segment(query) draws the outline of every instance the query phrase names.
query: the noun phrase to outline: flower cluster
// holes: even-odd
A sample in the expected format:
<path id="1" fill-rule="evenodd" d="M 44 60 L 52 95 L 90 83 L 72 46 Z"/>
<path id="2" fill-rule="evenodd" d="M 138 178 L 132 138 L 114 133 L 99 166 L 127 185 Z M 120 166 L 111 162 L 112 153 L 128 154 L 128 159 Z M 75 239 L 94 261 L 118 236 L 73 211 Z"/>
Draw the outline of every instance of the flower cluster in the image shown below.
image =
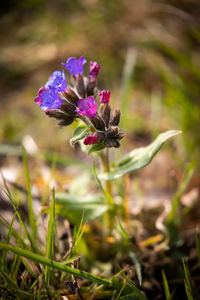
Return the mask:
<path id="1" fill-rule="evenodd" d="M 89 76 L 84 76 L 83 70 L 86 60 L 82 55 L 80 58 L 70 57 L 66 62 L 61 64 L 68 70 L 71 75 L 72 86 L 66 84 L 65 71 L 54 71 L 45 85 L 46 86 L 39 88 L 38 95 L 34 100 L 46 114 L 48 116 L 59 120 L 59 126 L 65 126 L 69 125 L 76 119 L 80 119 L 88 125 L 90 124 L 89 128 L 83 142 L 86 145 L 100 144 L 106 147 L 119 147 L 120 145 L 119 141 L 123 138 L 124 132 L 120 130 L 118 126 L 120 121 L 120 110 L 115 108 L 111 115 L 111 109 L 109 104 L 110 98 L 110 91 L 103 90 L 99 92 L 96 87 L 96 81 L 101 65 L 93 61 L 90 62 Z"/>

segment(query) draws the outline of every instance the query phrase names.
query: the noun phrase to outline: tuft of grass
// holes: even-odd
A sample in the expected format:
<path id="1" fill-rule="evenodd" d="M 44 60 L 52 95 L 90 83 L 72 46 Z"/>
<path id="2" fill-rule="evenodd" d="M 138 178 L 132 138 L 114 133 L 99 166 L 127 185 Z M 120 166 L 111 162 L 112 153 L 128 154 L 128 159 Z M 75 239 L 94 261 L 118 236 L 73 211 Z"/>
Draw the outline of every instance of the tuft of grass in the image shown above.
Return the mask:
<path id="1" fill-rule="evenodd" d="M 6 190 L 5 192 L 10 201 L 19 220 L 20 224 L 22 227 L 29 241 L 33 251 L 37 253 L 41 253 L 41 252 L 36 245 L 35 240 L 31 234 L 29 232 L 27 228 L 22 219 L 17 207 L 15 204 L 9 189 L 5 180 L 3 176 L 2 176 L 4 184 Z M 16 233 L 15 236 L 17 236 Z"/>

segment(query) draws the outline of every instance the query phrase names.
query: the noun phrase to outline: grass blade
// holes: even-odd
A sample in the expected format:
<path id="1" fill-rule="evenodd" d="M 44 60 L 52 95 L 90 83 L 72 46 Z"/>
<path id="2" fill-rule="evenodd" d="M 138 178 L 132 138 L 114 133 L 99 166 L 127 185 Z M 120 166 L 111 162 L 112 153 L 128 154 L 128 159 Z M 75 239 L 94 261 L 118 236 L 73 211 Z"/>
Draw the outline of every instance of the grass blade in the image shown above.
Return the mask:
<path id="1" fill-rule="evenodd" d="M 164 270 L 162 270 L 163 283 L 164 289 L 166 300 L 168 300 L 173 299 L 171 297 L 168 283 Z"/>
<path id="2" fill-rule="evenodd" d="M 26 180 L 27 184 L 28 201 L 29 207 L 29 224 L 32 231 L 34 237 L 38 236 L 37 235 L 37 227 L 35 218 L 34 214 L 33 205 L 33 201 L 31 191 L 31 184 L 29 172 L 27 158 L 25 149 L 22 144 L 22 153 L 24 165 L 25 171 Z"/>
<path id="3" fill-rule="evenodd" d="M 130 239 L 128 235 L 120 222 L 117 216 L 116 215 L 116 219 L 121 232 L 125 240 L 129 241 L 130 243 Z"/>
<path id="4" fill-rule="evenodd" d="M 185 289 L 187 297 L 188 300 L 194 300 L 193 296 L 192 295 L 189 287 L 186 280 L 184 280 Z"/>
<path id="5" fill-rule="evenodd" d="M 30 251 L 26 250 L 3 243 L 0 240 L 0 248 L 2 249 L 6 249 L 20 256 L 26 257 L 27 258 L 37 263 L 44 264 L 42 265 L 47 266 L 73 275 L 90 281 L 93 282 L 107 286 L 111 286 L 111 281 L 107 279 L 92 274 L 78 269 L 72 268 L 61 263 L 55 261 L 34 253 Z"/>
<path id="6" fill-rule="evenodd" d="M 192 287 L 191 282 L 189 276 L 189 272 L 184 260 L 184 258 L 182 261 L 184 270 L 185 278 L 185 280 L 187 285 L 186 294 L 188 290 L 189 292 L 189 293 L 192 297 L 193 292 L 192 294 Z M 194 297 L 190 298 L 193 299 L 193 298 Z"/>
<path id="7" fill-rule="evenodd" d="M 10 224 L 8 233 L 6 239 L 6 243 L 9 244 L 12 233 L 13 225 L 15 220 L 16 214 L 16 212 L 15 212 L 12 219 L 11 224 Z M 1 263 L 2 265 L 6 265 L 6 256 L 7 252 L 6 249 L 3 253 Z"/>
<path id="8" fill-rule="evenodd" d="M 11 228 L 11 232 L 13 236 L 16 240 L 17 241 L 19 241 L 22 246 L 26 249 L 28 249 L 28 247 L 24 242 L 24 241 L 20 235 L 12 228 L 11 227 L 11 225 L 7 223 L 7 222 L 1 215 L 0 217 L 0 221 L 9 231 L 10 229 Z"/>
<path id="9" fill-rule="evenodd" d="M 195 236 L 196 247 L 197 249 L 197 254 L 199 263 L 200 265 L 200 244 L 197 231 L 196 229 Z"/>
<path id="10" fill-rule="evenodd" d="M 53 188 L 52 197 L 52 198 L 50 206 L 50 211 L 48 227 L 47 243 L 46 248 L 46 257 L 49 259 L 53 259 L 54 253 L 54 234 L 55 216 L 55 192 Z M 50 268 L 47 266 L 46 265 L 45 272 L 45 282 L 47 287 L 49 286 L 50 276 Z"/>

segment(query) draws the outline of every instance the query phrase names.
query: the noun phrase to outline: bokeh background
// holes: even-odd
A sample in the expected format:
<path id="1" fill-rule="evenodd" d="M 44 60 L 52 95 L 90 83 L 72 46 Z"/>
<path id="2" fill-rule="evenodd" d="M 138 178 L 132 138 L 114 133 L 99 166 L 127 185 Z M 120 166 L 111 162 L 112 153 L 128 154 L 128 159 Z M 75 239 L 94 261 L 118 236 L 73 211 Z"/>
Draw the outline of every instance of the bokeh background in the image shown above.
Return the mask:
<path id="1" fill-rule="evenodd" d="M 98 87 L 111 90 L 111 107 L 120 106 L 123 112 L 121 126 L 126 132 L 126 137 L 122 143 L 122 148 L 116 155 L 127 152 L 135 147 L 147 145 L 158 133 L 172 129 L 182 130 L 182 134 L 167 145 L 149 167 L 140 171 L 141 189 L 146 197 L 150 197 L 149 190 L 154 194 L 156 189 L 165 192 L 174 191 L 189 162 L 198 157 L 200 142 L 200 118 L 200 30 L 199 26 L 200 4 L 198 0 L 167 1 L 139 0 L 31 0 L 5 0 L 1 3 L 0 20 L 0 88 L 1 92 L 0 127 L 0 141 L 1 165 L 10 177 L 11 181 L 19 180 L 19 173 L 15 170 L 20 164 L 18 153 L 20 142 L 24 143 L 28 154 L 33 155 L 38 153 L 49 152 L 51 162 L 51 154 L 55 152 L 59 153 L 60 163 L 66 166 L 72 162 L 78 163 L 85 160 L 85 156 L 78 150 L 71 148 L 68 142 L 75 125 L 60 129 L 56 125 L 55 121 L 46 117 L 33 100 L 38 90 L 47 80 L 53 71 L 62 69 L 61 63 L 71 56 L 79 57 L 83 55 L 87 58 L 88 64 L 84 67 L 87 74 L 90 60 L 94 60 L 102 65 L 98 80 Z M 34 162 L 32 169 L 32 178 L 46 177 L 38 167 L 38 163 Z M 63 170 L 66 179 L 71 171 L 70 166 Z M 199 181 L 197 174 L 192 184 L 197 188 Z"/>

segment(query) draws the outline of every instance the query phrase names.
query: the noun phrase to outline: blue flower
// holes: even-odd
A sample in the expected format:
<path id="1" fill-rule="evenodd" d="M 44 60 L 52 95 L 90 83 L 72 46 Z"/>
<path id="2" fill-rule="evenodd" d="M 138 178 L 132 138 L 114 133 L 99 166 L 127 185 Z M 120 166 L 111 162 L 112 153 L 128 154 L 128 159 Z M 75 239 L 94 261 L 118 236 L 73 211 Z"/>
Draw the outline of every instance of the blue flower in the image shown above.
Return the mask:
<path id="1" fill-rule="evenodd" d="M 38 92 L 38 96 L 33 100 L 38 104 L 39 104 L 41 109 L 45 111 L 49 109 L 55 109 L 59 108 L 62 104 L 62 100 L 59 96 L 59 92 L 63 92 L 67 90 L 67 84 L 65 78 L 65 74 L 63 70 L 63 72 L 57 71 L 55 71 L 50 77 L 46 84 L 45 83 L 45 87 L 40 88 Z"/>
<path id="2" fill-rule="evenodd" d="M 45 86 L 46 89 L 52 89 L 58 92 L 62 92 L 66 90 L 67 88 L 67 84 L 65 79 L 65 75 L 64 71 L 55 71 L 49 78 Z"/>
<path id="3" fill-rule="evenodd" d="M 84 56 L 82 56 L 78 59 L 74 57 L 70 57 L 66 62 L 67 63 L 61 63 L 69 72 L 71 75 L 75 75 L 75 76 L 79 74 L 83 74 L 83 66 L 86 62 L 86 58 L 85 60 Z"/>

